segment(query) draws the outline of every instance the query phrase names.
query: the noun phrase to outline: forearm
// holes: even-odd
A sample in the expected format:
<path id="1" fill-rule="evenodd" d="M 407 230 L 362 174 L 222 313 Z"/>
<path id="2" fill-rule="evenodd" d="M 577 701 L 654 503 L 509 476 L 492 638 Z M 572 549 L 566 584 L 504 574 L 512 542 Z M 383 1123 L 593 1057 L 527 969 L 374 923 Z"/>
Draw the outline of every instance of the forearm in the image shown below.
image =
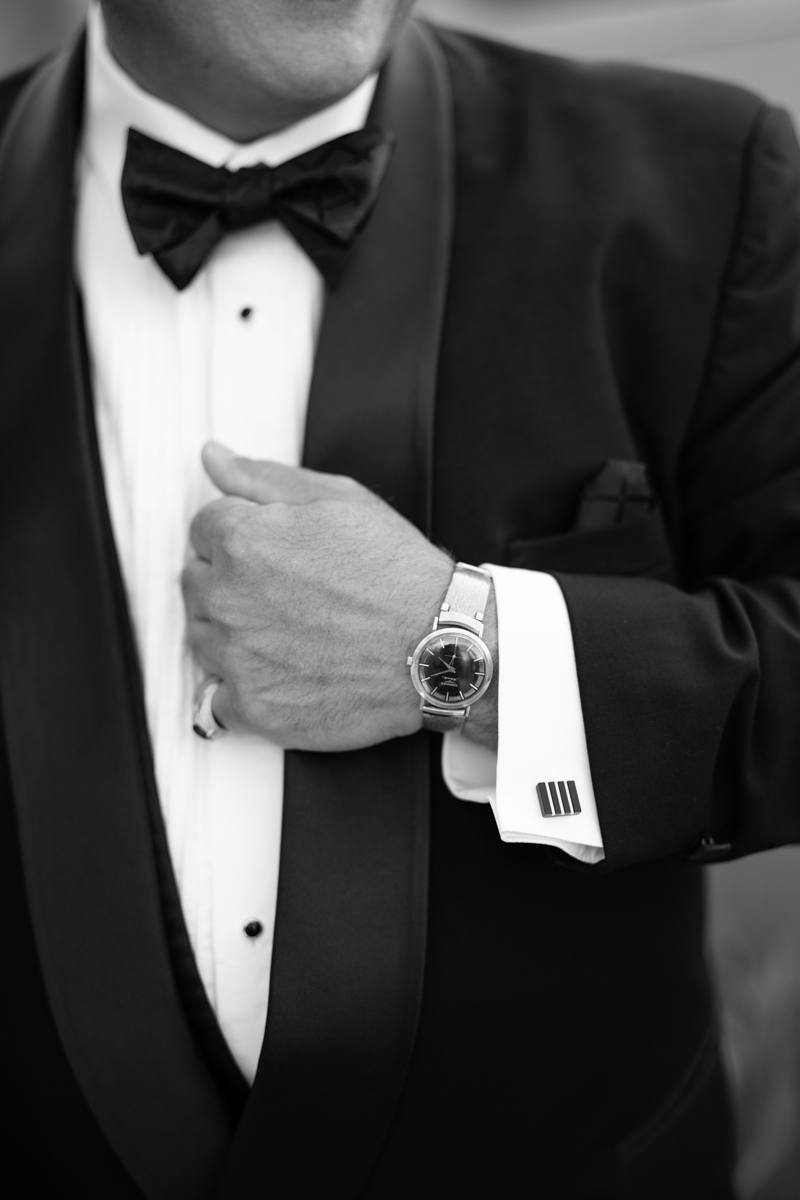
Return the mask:
<path id="1" fill-rule="evenodd" d="M 694 595 L 652 580 L 598 578 L 576 574 L 558 577 L 570 612 L 592 774 L 609 866 L 624 866 L 676 855 L 690 857 L 706 838 L 718 844 L 731 843 L 734 857 L 800 839 L 800 744 L 795 733 L 800 674 L 800 583 L 790 578 L 754 585 L 720 579 Z"/>

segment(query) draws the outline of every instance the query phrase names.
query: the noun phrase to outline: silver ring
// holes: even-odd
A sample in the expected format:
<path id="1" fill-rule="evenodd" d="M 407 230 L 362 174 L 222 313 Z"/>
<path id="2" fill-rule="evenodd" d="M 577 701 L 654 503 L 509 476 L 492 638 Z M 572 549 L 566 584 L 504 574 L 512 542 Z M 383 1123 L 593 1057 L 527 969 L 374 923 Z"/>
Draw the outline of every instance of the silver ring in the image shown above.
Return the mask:
<path id="1" fill-rule="evenodd" d="M 222 735 L 227 731 L 215 718 L 212 707 L 213 699 L 222 681 L 217 677 L 212 676 L 206 679 L 201 685 L 193 712 L 192 725 L 194 732 L 200 737 L 206 740 L 210 740 Z"/>

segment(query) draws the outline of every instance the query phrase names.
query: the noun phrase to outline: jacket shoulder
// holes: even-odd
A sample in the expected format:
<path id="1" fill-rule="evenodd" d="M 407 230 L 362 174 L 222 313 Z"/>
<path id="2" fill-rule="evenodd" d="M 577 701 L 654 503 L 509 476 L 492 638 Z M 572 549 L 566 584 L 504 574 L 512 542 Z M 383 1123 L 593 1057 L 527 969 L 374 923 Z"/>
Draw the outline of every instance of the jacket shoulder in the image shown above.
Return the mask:
<path id="1" fill-rule="evenodd" d="M 586 62 L 540 53 L 437 27 L 435 31 L 443 48 L 452 79 L 457 117 L 479 135 L 480 127 L 493 123 L 497 134 L 502 126 L 519 136 L 529 127 L 556 129 L 568 139 L 585 137 L 595 145 L 628 145 L 643 150 L 660 145 L 682 146 L 690 155 L 693 149 L 743 145 L 767 103 L 762 98 L 739 86 L 654 67 L 615 62 Z"/>

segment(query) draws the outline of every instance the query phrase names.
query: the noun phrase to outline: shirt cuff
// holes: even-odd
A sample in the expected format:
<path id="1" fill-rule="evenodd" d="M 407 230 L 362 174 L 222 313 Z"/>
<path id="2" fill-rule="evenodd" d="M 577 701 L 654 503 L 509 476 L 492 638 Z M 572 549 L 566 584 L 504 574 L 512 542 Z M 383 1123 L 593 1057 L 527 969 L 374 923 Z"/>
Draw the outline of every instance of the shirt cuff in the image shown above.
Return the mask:
<path id="1" fill-rule="evenodd" d="M 498 750 L 496 754 L 453 732 L 443 738 L 442 769 L 446 786 L 456 798 L 491 804 L 502 841 L 550 845 L 589 865 L 605 859 L 590 769 L 570 622 L 563 594 L 555 578 L 546 573 L 482 564 L 493 576 L 498 618 L 498 644 L 505 649 L 499 674 Z M 542 812 L 536 784 L 573 782 L 581 806 L 580 814 L 545 817 Z"/>

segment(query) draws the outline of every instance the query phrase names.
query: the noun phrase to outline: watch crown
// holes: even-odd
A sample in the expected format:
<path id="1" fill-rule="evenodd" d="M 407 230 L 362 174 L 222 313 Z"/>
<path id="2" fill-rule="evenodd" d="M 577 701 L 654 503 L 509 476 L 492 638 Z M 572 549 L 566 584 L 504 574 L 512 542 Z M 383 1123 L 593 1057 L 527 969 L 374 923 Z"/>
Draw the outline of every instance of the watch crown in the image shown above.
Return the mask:
<path id="1" fill-rule="evenodd" d="M 408 656 L 407 659 L 407 665 L 410 667 L 413 663 L 413 656 Z"/>

